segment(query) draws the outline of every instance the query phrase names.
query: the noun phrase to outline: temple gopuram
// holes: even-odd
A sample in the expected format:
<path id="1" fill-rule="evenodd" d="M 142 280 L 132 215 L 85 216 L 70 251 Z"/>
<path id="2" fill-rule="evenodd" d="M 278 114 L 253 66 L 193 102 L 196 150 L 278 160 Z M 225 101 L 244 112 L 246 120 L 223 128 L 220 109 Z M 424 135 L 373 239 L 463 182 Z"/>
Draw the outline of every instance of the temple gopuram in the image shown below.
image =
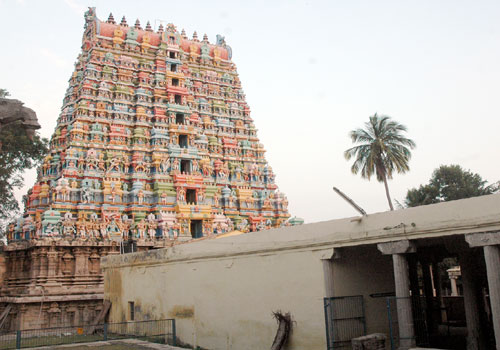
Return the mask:
<path id="1" fill-rule="evenodd" d="M 37 181 L 27 194 L 24 217 L 10 227 L 7 245 L 3 247 L 6 268 L 0 293 L 0 328 L 6 330 L 86 324 L 97 321 L 106 311 L 103 302 L 103 278 L 100 267 L 100 258 L 107 255 L 165 247 L 195 239 L 219 235 L 235 230 L 246 232 L 293 224 L 287 209 L 287 198 L 277 188 L 273 171 L 266 161 L 264 147 L 259 141 L 232 57 L 231 49 L 219 34 L 215 44 L 209 43 L 206 35 L 199 41 L 196 31 L 191 39 L 170 24 L 154 31 L 149 23 L 143 28 L 138 20 L 130 26 L 124 18 L 117 24 L 111 14 L 106 22 L 96 18 L 95 7 L 86 12 L 82 45 L 50 144 L 50 151 L 38 171 Z"/>

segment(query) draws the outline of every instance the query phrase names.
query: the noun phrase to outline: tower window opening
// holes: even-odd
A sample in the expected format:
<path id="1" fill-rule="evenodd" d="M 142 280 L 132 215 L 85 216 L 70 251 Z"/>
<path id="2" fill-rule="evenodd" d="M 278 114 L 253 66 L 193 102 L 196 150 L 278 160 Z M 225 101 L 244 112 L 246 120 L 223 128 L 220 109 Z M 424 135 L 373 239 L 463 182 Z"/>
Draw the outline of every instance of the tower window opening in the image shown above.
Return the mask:
<path id="1" fill-rule="evenodd" d="M 187 148 L 188 146 L 188 136 L 186 135 L 179 135 L 179 146 L 182 148 Z"/>
<path id="2" fill-rule="evenodd" d="M 182 103 L 182 99 L 181 95 L 175 95 L 174 100 L 175 98 L 175 102 L 176 104 L 180 104 Z"/>
<path id="3" fill-rule="evenodd" d="M 175 52 L 170 52 L 169 55 L 170 58 L 175 59 L 175 55 L 176 57 Z"/>
<path id="4" fill-rule="evenodd" d="M 183 114 L 177 113 L 176 116 L 176 124 L 183 124 L 185 123 L 185 119 Z"/>
<path id="5" fill-rule="evenodd" d="M 186 202 L 189 204 L 197 204 L 197 201 L 196 190 L 192 189 L 188 189 L 187 191 L 186 189 Z"/>
<path id="6" fill-rule="evenodd" d="M 177 64 L 171 64 L 170 68 L 171 72 L 177 72 Z"/>
<path id="7" fill-rule="evenodd" d="M 189 160 L 181 160 L 181 173 L 187 173 L 187 174 L 191 173 L 191 161 Z"/>
<path id="8" fill-rule="evenodd" d="M 179 86 L 179 79 L 175 78 L 173 78 L 172 81 L 172 85 L 175 86 Z"/>

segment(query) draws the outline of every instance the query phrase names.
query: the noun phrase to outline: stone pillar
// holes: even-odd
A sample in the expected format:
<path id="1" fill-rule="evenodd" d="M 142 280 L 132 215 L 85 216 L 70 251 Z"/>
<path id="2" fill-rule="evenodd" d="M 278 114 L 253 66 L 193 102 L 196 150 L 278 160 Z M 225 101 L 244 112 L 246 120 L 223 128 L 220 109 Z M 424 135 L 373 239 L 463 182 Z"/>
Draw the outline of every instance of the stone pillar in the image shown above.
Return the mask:
<path id="1" fill-rule="evenodd" d="M 459 254 L 459 259 L 461 270 L 464 299 L 464 305 L 467 328 L 467 350 L 476 350 L 480 349 L 481 337 L 481 328 L 479 316 L 479 308 L 478 308 L 475 278 L 475 265 L 473 255 L 471 252 L 465 252 Z"/>
<path id="2" fill-rule="evenodd" d="M 47 254 L 48 265 L 47 266 L 47 276 L 50 278 L 54 278 L 52 277 L 56 276 L 57 270 L 56 272 L 57 268 L 58 252 L 52 247 L 48 253 Z"/>
<path id="3" fill-rule="evenodd" d="M 27 277 L 26 274 L 25 266 L 26 252 L 23 250 L 22 250 L 18 252 L 19 261 L 18 259 L 18 269 L 19 273 L 18 274 L 18 278 L 23 279 L 26 277 Z"/>
<path id="4" fill-rule="evenodd" d="M 391 254 L 393 259 L 393 266 L 395 281 L 395 287 L 397 310 L 400 344 L 399 350 L 408 349 L 415 347 L 415 335 L 410 290 L 409 267 L 407 259 L 405 254 L 410 253 L 414 253 L 416 249 L 414 244 L 407 240 L 393 242 L 381 243 L 376 247 L 384 254 Z"/>
<path id="5" fill-rule="evenodd" d="M 18 255 L 17 251 L 13 251 L 12 253 L 11 251 L 11 278 L 16 279 L 18 279 Z"/>
<path id="6" fill-rule="evenodd" d="M 29 329 L 29 327 L 25 319 L 27 308 L 26 304 L 20 304 L 18 308 L 18 329 L 21 330 L 25 329 Z"/>
<path id="7" fill-rule="evenodd" d="M 74 252 L 75 260 L 75 275 L 79 276 L 88 274 L 89 253 L 89 249 L 87 248 L 75 248 Z"/>
<path id="8" fill-rule="evenodd" d="M 451 288 L 451 296 L 458 296 L 457 281 L 458 276 L 450 276 Z"/>
<path id="9" fill-rule="evenodd" d="M 85 306 L 81 304 L 77 305 L 77 313 L 75 319 L 76 326 L 80 326 L 84 325 L 84 310 Z"/>
<path id="10" fill-rule="evenodd" d="M 491 232 L 487 233 L 478 233 L 465 235 L 465 239 L 470 247 L 483 247 L 487 273 L 488 285 L 492 315 L 493 325 L 495 336 L 496 348 L 500 350 L 500 232 Z"/>
<path id="11" fill-rule="evenodd" d="M 47 253 L 48 249 L 46 247 L 42 247 L 40 250 L 40 262 L 39 277 L 46 277 L 47 275 L 48 262 L 47 259 Z"/>
<path id="12" fill-rule="evenodd" d="M 40 255 L 38 251 L 36 250 L 35 249 L 32 253 L 32 265 L 30 273 L 32 274 L 30 276 L 34 281 L 39 274 L 40 268 Z"/>
<path id="13" fill-rule="evenodd" d="M 495 337 L 496 345 L 497 349 L 500 349 L 500 246 L 498 245 L 484 246 L 484 255 L 486 263 L 489 291 Z"/>
<path id="14" fill-rule="evenodd" d="M 333 260 L 339 258 L 339 251 L 332 248 L 321 252 L 320 258 L 322 263 L 324 279 L 325 297 L 329 298 L 334 297 L 334 277 L 333 264 L 334 266 Z"/>
<path id="15" fill-rule="evenodd" d="M 333 269 L 333 261 L 329 259 L 322 259 L 321 262 L 322 262 L 324 279 L 325 297 L 329 298 L 334 297 L 334 290 Z"/>

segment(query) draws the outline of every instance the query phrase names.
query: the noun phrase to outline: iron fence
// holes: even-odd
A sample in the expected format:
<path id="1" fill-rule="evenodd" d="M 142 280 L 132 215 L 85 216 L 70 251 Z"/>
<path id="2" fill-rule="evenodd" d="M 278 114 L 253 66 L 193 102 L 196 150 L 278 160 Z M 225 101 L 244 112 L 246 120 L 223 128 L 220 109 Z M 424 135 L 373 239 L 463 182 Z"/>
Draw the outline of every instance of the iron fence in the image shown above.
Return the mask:
<path id="1" fill-rule="evenodd" d="M 15 349 L 44 346 L 49 346 L 87 342 L 126 339 L 134 338 L 162 344 L 176 345 L 176 327 L 174 319 L 165 319 L 163 320 L 135 321 L 118 323 L 107 323 L 95 325 L 72 326 L 22 330 L 0 334 L 0 350 Z"/>
<path id="2" fill-rule="evenodd" d="M 413 340 L 417 346 L 429 346 L 429 338 L 426 317 L 426 302 L 424 297 L 416 296 L 418 297 L 389 297 L 386 299 L 387 303 L 387 307 L 389 327 L 389 332 L 391 349 L 394 350 L 398 349 L 400 345 L 400 340 L 406 340 L 411 338 L 402 338 L 399 333 L 398 316 L 397 312 L 398 306 L 398 299 L 400 303 L 409 300 L 411 307 L 413 322 L 414 335 Z"/>
<path id="3" fill-rule="evenodd" d="M 363 296 L 359 295 L 357 296 L 349 296 L 324 298 L 324 306 L 326 330 L 327 350 L 342 349 L 351 349 L 351 339 L 366 335 L 366 329 L 364 303 Z"/>

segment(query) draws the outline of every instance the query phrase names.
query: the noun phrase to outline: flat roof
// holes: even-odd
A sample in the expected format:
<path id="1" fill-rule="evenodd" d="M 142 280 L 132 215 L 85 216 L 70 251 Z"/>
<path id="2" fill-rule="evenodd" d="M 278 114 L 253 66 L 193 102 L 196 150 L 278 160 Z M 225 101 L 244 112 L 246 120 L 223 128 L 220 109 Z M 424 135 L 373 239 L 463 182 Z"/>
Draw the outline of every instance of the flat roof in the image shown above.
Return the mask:
<path id="1" fill-rule="evenodd" d="M 500 231 L 500 193 L 484 196 L 373 214 L 288 227 L 267 230 L 216 239 L 208 239 L 166 248 L 137 253 L 118 255 L 109 255 L 102 258 L 101 268 L 113 268 L 111 267 L 146 265 L 182 261 L 231 257 L 294 250 L 322 250 L 332 248 L 371 244 L 406 239 L 415 239 L 439 237 L 478 232 Z"/>

